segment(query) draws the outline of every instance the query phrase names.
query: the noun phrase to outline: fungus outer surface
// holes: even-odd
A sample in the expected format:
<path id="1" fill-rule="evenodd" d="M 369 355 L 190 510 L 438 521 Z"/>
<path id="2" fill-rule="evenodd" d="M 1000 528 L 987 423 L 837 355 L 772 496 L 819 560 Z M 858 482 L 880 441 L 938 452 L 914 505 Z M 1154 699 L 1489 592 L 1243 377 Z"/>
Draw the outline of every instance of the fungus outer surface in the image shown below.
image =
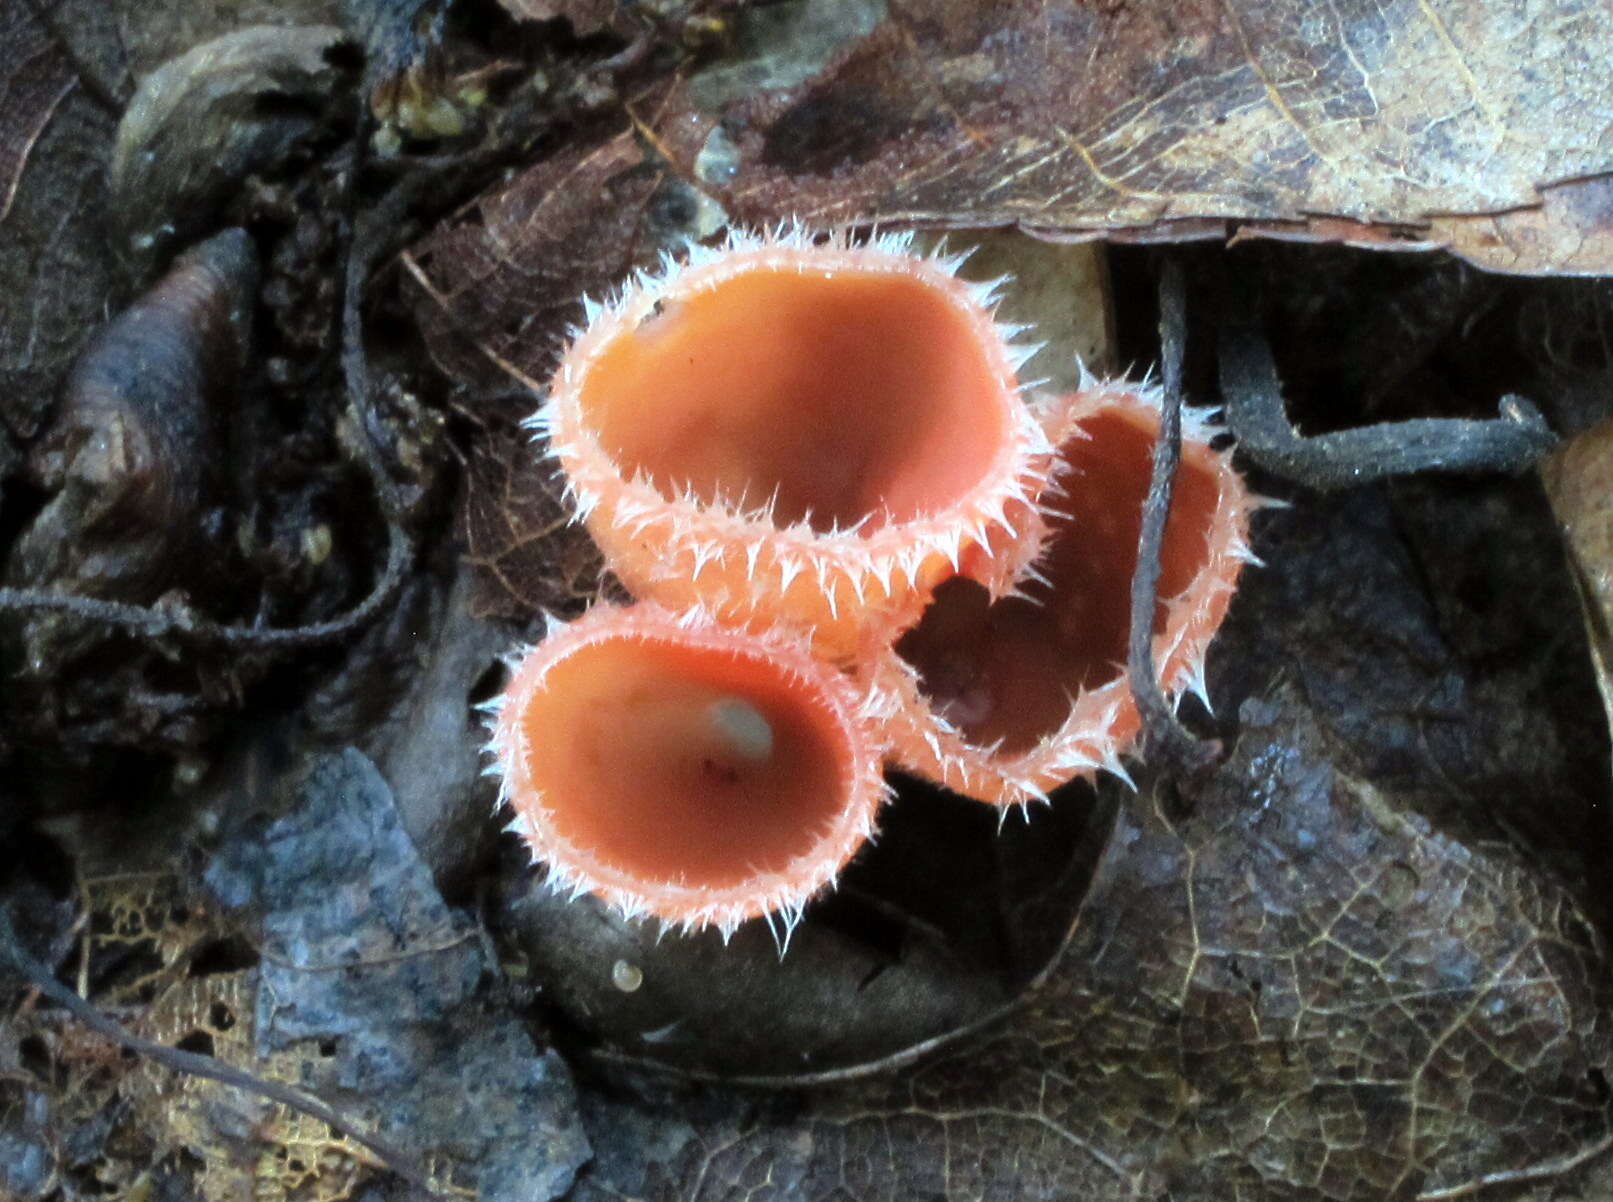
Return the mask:
<path id="1" fill-rule="evenodd" d="M 598 310 L 563 359 L 538 426 L 547 430 L 576 504 L 614 571 L 635 594 L 677 607 L 698 604 L 759 629 L 781 621 L 811 632 L 819 652 L 844 659 L 870 627 L 896 628 L 915 620 L 934 584 L 961 569 L 997 589 L 1034 554 L 1041 532 L 1035 505 L 1049 462 L 1047 439 L 1017 393 L 1015 368 L 1023 353 L 991 319 L 991 289 L 955 278 L 956 261 L 912 256 L 905 238 L 882 238 L 871 245 L 819 244 L 800 231 L 771 238 L 737 237 L 722 251 L 696 250 L 688 265 L 640 279 L 617 301 Z"/>
<path id="2" fill-rule="evenodd" d="M 994 802 L 1019 803 L 1102 766 L 1115 771 L 1141 725 L 1125 679 L 1129 599 L 1159 417 L 1154 398 L 1112 386 L 1065 397 L 1048 419 L 1059 448 L 1059 500 L 1049 507 L 1050 539 L 1020 595 L 993 601 L 980 586 L 959 577 L 940 586 L 922 620 L 896 644 L 886 682 L 905 696 L 895 738 L 898 763 L 962 792 Z M 1225 614 L 1247 551 L 1247 521 L 1253 502 L 1225 455 L 1210 448 L 1208 429 L 1195 420 L 1184 432 L 1182 456 L 1162 547 L 1159 597 L 1154 626 L 1156 661 L 1162 685 L 1173 695 L 1189 688 L 1202 693 L 1203 653 Z"/>
<path id="3" fill-rule="evenodd" d="M 646 913 L 683 927 L 719 926 L 726 932 L 743 919 L 777 911 L 791 921 L 807 897 L 828 883 L 867 837 L 884 794 L 879 751 L 858 716 L 863 697 L 849 680 L 793 642 L 724 629 L 697 615 L 675 615 L 646 604 L 625 608 L 605 605 L 554 631 L 522 660 L 500 706 L 492 748 L 504 778 L 502 796 L 516 811 L 515 823 L 558 886 L 593 892 L 629 913 Z"/>

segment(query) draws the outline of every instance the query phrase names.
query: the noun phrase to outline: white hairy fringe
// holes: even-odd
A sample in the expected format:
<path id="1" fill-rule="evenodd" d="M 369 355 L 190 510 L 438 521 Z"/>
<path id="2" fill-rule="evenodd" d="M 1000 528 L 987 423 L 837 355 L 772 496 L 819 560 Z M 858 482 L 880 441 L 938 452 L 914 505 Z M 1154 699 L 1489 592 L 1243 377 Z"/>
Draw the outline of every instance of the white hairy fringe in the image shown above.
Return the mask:
<path id="1" fill-rule="evenodd" d="M 692 932 L 715 927 L 726 943 L 742 921 L 765 918 L 782 954 L 809 898 L 835 885 L 839 868 L 874 835 L 877 812 L 891 795 L 881 771 L 885 745 L 871 716 L 890 714 L 892 702 L 814 659 L 798 639 L 779 632 L 752 634 L 721 626 L 703 609 L 673 611 L 645 602 L 629 607 L 600 604 L 569 625 L 549 618 L 547 635 L 538 645 L 523 647 L 506 659 L 514 675 L 503 696 L 481 707 L 489 716 L 488 773 L 501 779 L 495 813 L 508 807 L 511 818 L 504 829 L 525 839 L 535 861 L 546 865 L 546 884 L 551 891 L 573 897 L 593 893 L 628 919 L 655 919 L 664 928 Z M 810 688 L 848 736 L 854 775 L 840 819 L 821 832 L 816 844 L 779 871 L 758 871 L 740 885 L 715 891 L 674 881 L 644 881 L 563 838 L 554 830 L 552 816 L 564 800 L 546 797 L 532 784 L 528 766 L 541 749 L 531 746 L 520 718 L 524 700 L 541 692 L 554 666 L 606 640 L 673 641 L 680 639 L 690 644 L 775 663 L 782 676 Z"/>
<path id="2" fill-rule="evenodd" d="M 667 254 L 657 270 L 637 273 L 621 290 L 602 301 L 585 301 L 585 325 L 575 332 L 545 405 L 525 423 L 562 466 L 567 497 L 575 517 L 663 549 L 662 570 L 666 576 L 697 580 L 713 565 L 743 566 L 753 596 L 759 583 L 780 594 L 799 578 L 813 579 L 837 617 L 840 604 L 875 604 L 913 590 L 940 559 L 957 571 L 970 546 L 992 546 L 1002 559 L 982 582 L 996 595 L 1004 594 L 1039 551 L 1043 530 L 1037 503 L 1050 482 L 1051 446 L 1030 408 L 1015 401 L 1010 436 L 977 490 L 935 513 L 868 531 L 862 522 L 824 533 L 802 520 L 781 528 L 774 523 L 772 499 L 740 497 L 703 501 L 687 488 L 668 496 L 641 473 L 628 477 L 617 471 L 571 399 L 588 366 L 617 329 L 630 329 L 693 273 L 714 269 L 739 251 L 748 270 L 786 267 L 800 250 L 817 247 L 855 255 L 860 269 L 909 273 L 917 261 L 960 290 L 987 322 L 1005 279 L 973 284 L 954 276 L 968 255 L 944 253 L 915 259 L 910 233 L 881 233 L 857 247 L 844 235 L 818 236 L 798 224 L 784 224 L 765 234 L 735 231 L 720 248 L 691 247 L 684 263 Z M 993 322 L 1006 383 L 1038 348 L 1013 342 L 1024 328 Z M 744 608 L 747 597 L 725 596 L 722 606 Z"/>

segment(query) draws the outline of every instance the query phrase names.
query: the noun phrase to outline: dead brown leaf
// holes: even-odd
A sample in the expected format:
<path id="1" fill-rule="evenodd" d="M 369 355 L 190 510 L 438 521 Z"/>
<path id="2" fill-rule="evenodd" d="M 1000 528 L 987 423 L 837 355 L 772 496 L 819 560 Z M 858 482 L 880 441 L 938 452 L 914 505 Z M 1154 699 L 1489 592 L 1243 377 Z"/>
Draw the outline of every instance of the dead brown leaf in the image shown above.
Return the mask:
<path id="1" fill-rule="evenodd" d="M 473 452 L 462 510 L 467 560 L 473 571 L 471 610 L 478 616 L 525 621 L 537 610 L 574 617 L 601 591 L 604 571 L 601 555 L 580 525 L 573 525 L 558 482 L 553 479 L 523 429 L 507 427 L 480 440 Z"/>
<path id="2" fill-rule="evenodd" d="M 24 440 L 36 431 L 62 374 L 82 340 L 117 301 L 123 283 L 102 249 L 101 226 L 106 211 L 104 165 L 112 134 L 112 118 L 72 83 L 71 69 L 21 0 L 0 0 L 0 150 L 0 309 L 0 423 Z"/>
<path id="3" fill-rule="evenodd" d="M 508 186 L 474 203 L 407 253 L 402 260 L 414 284 L 416 315 L 437 364 L 462 377 L 486 376 L 475 361 L 483 355 L 517 379 L 539 380 L 560 348 L 558 334 L 581 314 L 580 299 L 585 293 L 601 294 L 654 253 L 640 230 L 649 204 L 666 172 L 646 155 L 631 133 L 624 131 L 598 144 L 570 148 L 520 174 Z"/>
<path id="4" fill-rule="evenodd" d="M 474 449 L 462 512 L 471 562 L 478 568 L 478 589 L 471 608 L 481 615 L 529 616 L 539 608 L 572 613 L 600 587 L 599 556 L 580 529 L 570 530 L 558 490 L 518 422 L 536 409 L 543 381 L 562 346 L 566 329 L 581 318 L 581 296 L 603 294 L 636 268 L 648 265 L 662 246 L 665 210 L 681 211 L 688 190 L 627 130 L 596 143 L 568 149 L 522 172 L 503 188 L 473 203 L 400 257 L 427 352 L 448 374 L 484 390 L 462 406 L 466 416 L 485 428 Z"/>
<path id="5" fill-rule="evenodd" d="M 65 57 L 22 5 L 0 6 L 0 44 L 7 47 L 4 65 L 0 65 L 0 222 L 4 222 L 16 194 L 18 185 L 32 148 L 57 107 L 73 85 L 73 74 Z"/>
<path id="6" fill-rule="evenodd" d="M 1242 745 L 1192 819 L 1172 823 L 1157 806 L 1140 805 L 1122 825 L 1064 964 L 1031 1003 L 982 1042 L 944 1054 L 907 1074 L 798 1098 L 791 1118 L 729 1097 L 653 1177 L 611 1153 L 601 1189 L 659 1198 L 713 1199 L 752 1183 L 752 1198 L 916 1198 L 1428 1199 L 1465 1196 L 1484 1174 L 1500 1172 L 1519 1181 L 1553 1178 L 1613 1145 L 1606 1080 L 1613 1052 L 1592 1016 L 1607 1003 L 1604 944 L 1573 902 L 1509 854 L 1475 853 L 1400 810 L 1372 782 L 1340 772 L 1326 761 L 1320 730 L 1283 715 L 1295 698 L 1246 708 Z M 633 1122 L 626 1106 L 611 1121 Z"/>
<path id="7" fill-rule="evenodd" d="M 1613 174 L 1603 174 L 1541 187 L 1539 204 L 1490 215 L 1447 215 L 1434 218 L 1429 237 L 1481 266 L 1505 271 L 1587 275 L 1607 275 L 1613 268 Z"/>
<path id="8" fill-rule="evenodd" d="M 1336 234 L 1332 219 L 1411 232 L 1414 240 L 1446 245 L 1485 267 L 1519 272 L 1606 271 L 1612 263 L 1602 179 L 1613 169 L 1613 102 L 1601 81 L 1613 47 L 1613 13 L 1603 4 L 1535 0 L 1504 7 L 1468 0 L 1343 0 L 1325 5 L 1268 1 L 972 4 L 914 0 L 891 5 L 887 18 L 808 83 L 675 116 L 691 173 L 717 157 L 723 168 L 706 179 L 742 220 L 761 222 L 794 215 L 818 224 L 915 222 L 978 225 L 1007 222 L 1061 234 L 1143 228 L 1165 232 L 1205 219 L 1290 223 L 1291 232 L 1322 240 Z"/>
<path id="9" fill-rule="evenodd" d="M 1563 528 L 1580 595 L 1590 650 L 1603 703 L 1613 723 L 1613 424 L 1603 423 L 1568 440 L 1542 467 L 1542 475 L 1551 504 Z"/>

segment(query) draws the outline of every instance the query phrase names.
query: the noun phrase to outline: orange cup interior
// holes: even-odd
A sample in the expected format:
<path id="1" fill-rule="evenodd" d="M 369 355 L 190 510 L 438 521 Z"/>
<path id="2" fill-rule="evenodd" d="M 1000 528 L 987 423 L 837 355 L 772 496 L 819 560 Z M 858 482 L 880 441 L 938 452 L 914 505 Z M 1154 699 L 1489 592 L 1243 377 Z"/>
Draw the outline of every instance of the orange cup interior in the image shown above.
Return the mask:
<path id="1" fill-rule="evenodd" d="M 1008 429 L 1010 410 L 1003 402 L 1002 366 L 981 347 L 982 315 L 971 313 L 935 283 L 901 274 L 848 269 L 811 274 L 768 268 L 745 272 L 708 289 L 668 298 L 634 329 L 614 337 L 591 364 L 578 390 L 585 420 L 626 478 L 643 471 L 668 498 L 689 489 L 701 500 L 757 510 L 772 500 L 778 525 L 807 521 L 820 532 L 866 520 L 870 529 L 936 512 L 983 480 Z"/>
<path id="2" fill-rule="evenodd" d="M 1123 677 L 1127 650 L 1131 580 L 1135 570 L 1143 504 L 1147 491 L 1158 418 L 1112 408 L 1081 422 L 1086 438 L 1071 438 L 1059 451 L 1068 469 L 1059 479 L 1069 496 L 1059 502 L 1049 547 L 1037 566 L 1051 584 L 1029 583 L 1024 589 L 1031 599 L 1012 597 L 993 603 L 981 585 L 959 577 L 941 584 L 922 620 L 897 643 L 897 652 L 916 668 L 931 707 L 961 729 L 969 742 L 986 747 L 1000 739 L 1005 755 L 1023 751 L 1056 732 L 1070 713 L 1072 697 Z M 1207 563 L 1219 489 L 1213 463 L 1202 448 L 1184 447 L 1163 543 L 1159 597 L 1169 599 L 1185 590 Z M 1162 600 L 1155 612 L 1154 633 L 1164 631 L 1168 609 Z"/>
<path id="3" fill-rule="evenodd" d="M 651 640 L 621 639 L 591 643 L 553 665 L 521 715 L 531 781 L 544 799 L 544 819 L 554 836 L 598 861 L 645 881 L 722 889 L 785 868 L 836 826 L 854 770 L 848 746 L 837 738 L 837 716 L 778 668 L 761 660 Z"/>

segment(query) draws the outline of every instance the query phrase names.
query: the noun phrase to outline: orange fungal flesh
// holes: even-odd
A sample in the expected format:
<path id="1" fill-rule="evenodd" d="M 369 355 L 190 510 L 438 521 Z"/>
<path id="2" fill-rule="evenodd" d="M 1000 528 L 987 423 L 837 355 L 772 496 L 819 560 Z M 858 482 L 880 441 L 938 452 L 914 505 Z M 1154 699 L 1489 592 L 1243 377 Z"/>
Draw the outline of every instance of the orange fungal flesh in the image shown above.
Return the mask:
<path id="1" fill-rule="evenodd" d="M 1115 769 L 1141 726 L 1125 677 L 1130 592 L 1159 416 L 1153 403 L 1129 393 L 1101 391 L 1065 399 L 1066 429 L 1059 446 L 1061 498 L 1049 510 L 1050 539 L 1035 567 L 1044 579 L 1023 581 L 1020 596 L 993 601 L 981 586 L 958 577 L 939 586 L 921 621 L 895 644 L 893 689 L 905 697 L 894 732 L 895 762 L 958 790 L 994 803 L 1021 802 L 1100 766 Z M 1201 438 L 1185 437 L 1161 553 L 1161 573 L 1154 624 L 1156 669 L 1167 692 L 1200 686 L 1203 651 L 1226 612 L 1243 559 L 1250 498 L 1226 460 Z"/>
<path id="2" fill-rule="evenodd" d="M 729 888 L 756 874 L 785 871 L 792 859 L 809 852 L 823 829 L 832 825 L 849 770 L 846 747 L 836 747 L 824 733 L 822 717 L 764 662 L 710 657 L 684 646 L 606 641 L 555 665 L 521 717 L 532 754 L 531 783 L 546 797 L 571 799 L 550 811 L 553 833 L 562 841 L 588 847 L 602 862 L 650 882 L 676 882 L 695 887 Z M 764 731 L 760 756 L 751 726 Z"/>
<path id="3" fill-rule="evenodd" d="M 771 270 L 743 273 L 718 289 L 674 300 L 612 343 L 594 363 L 579 397 L 587 419 L 626 475 L 644 471 L 666 496 L 688 487 L 705 504 L 723 500 L 756 510 L 771 501 L 776 524 L 808 523 L 820 533 L 865 522 L 870 530 L 934 512 L 977 483 L 991 466 L 991 453 L 1007 432 L 992 364 L 983 357 L 963 315 L 930 285 L 889 273 L 842 271 L 830 277 Z"/>
<path id="4" fill-rule="evenodd" d="M 628 914 L 647 914 L 687 929 L 716 926 L 726 934 L 745 919 L 775 912 L 791 925 L 808 897 L 827 884 L 867 838 L 886 792 L 881 773 L 883 746 L 860 717 L 875 695 L 813 656 L 802 640 L 726 628 L 697 611 L 679 614 L 643 603 L 628 607 L 599 605 L 569 625 L 558 625 L 520 661 L 499 705 L 490 748 L 503 779 L 500 798 L 516 812 L 511 827 L 526 838 L 536 859 L 546 862 L 552 886 L 594 893 Z"/>
<path id="5" fill-rule="evenodd" d="M 723 250 L 692 249 L 688 263 L 633 282 L 619 300 L 590 309 L 588 324 L 562 358 L 545 407 L 533 420 L 562 466 L 570 495 L 613 572 L 635 596 L 678 609 L 697 607 L 756 631 L 783 625 L 804 633 L 820 656 L 848 663 L 872 635 L 888 640 L 918 618 L 935 584 L 961 570 L 1000 595 L 1037 550 L 1042 524 L 1035 506 L 1051 456 L 1046 436 L 1018 395 L 1014 367 L 1025 355 L 991 319 L 992 288 L 955 278 L 956 261 L 914 257 L 901 237 L 883 237 L 864 247 L 787 230 L 771 237 L 739 235 Z"/>
<path id="6" fill-rule="evenodd" d="M 1061 452 L 1070 470 L 1060 481 L 1068 496 L 1058 504 L 1065 516 L 1052 519 L 1052 540 L 1038 567 L 1052 585 L 1032 581 L 1023 586 L 1028 598 L 1008 598 L 992 603 L 982 587 L 959 577 L 940 586 L 922 622 L 899 641 L 898 652 L 918 669 L 930 700 L 974 743 L 987 746 L 1001 739 L 1003 752 L 1019 752 L 1057 731 L 1069 712 L 1071 695 L 1112 682 L 1124 671 L 1129 622 L 1129 587 L 1135 567 L 1154 436 L 1134 415 L 1109 410 L 1081 423 L 1087 437 L 1072 439 Z M 1159 596 L 1167 598 L 1184 591 L 1206 560 L 1208 524 L 1215 511 L 1217 487 L 1214 471 L 1197 456 L 1184 455 L 1163 542 Z M 1164 632 L 1167 613 L 1163 600 L 1156 609 L 1154 633 Z"/>

